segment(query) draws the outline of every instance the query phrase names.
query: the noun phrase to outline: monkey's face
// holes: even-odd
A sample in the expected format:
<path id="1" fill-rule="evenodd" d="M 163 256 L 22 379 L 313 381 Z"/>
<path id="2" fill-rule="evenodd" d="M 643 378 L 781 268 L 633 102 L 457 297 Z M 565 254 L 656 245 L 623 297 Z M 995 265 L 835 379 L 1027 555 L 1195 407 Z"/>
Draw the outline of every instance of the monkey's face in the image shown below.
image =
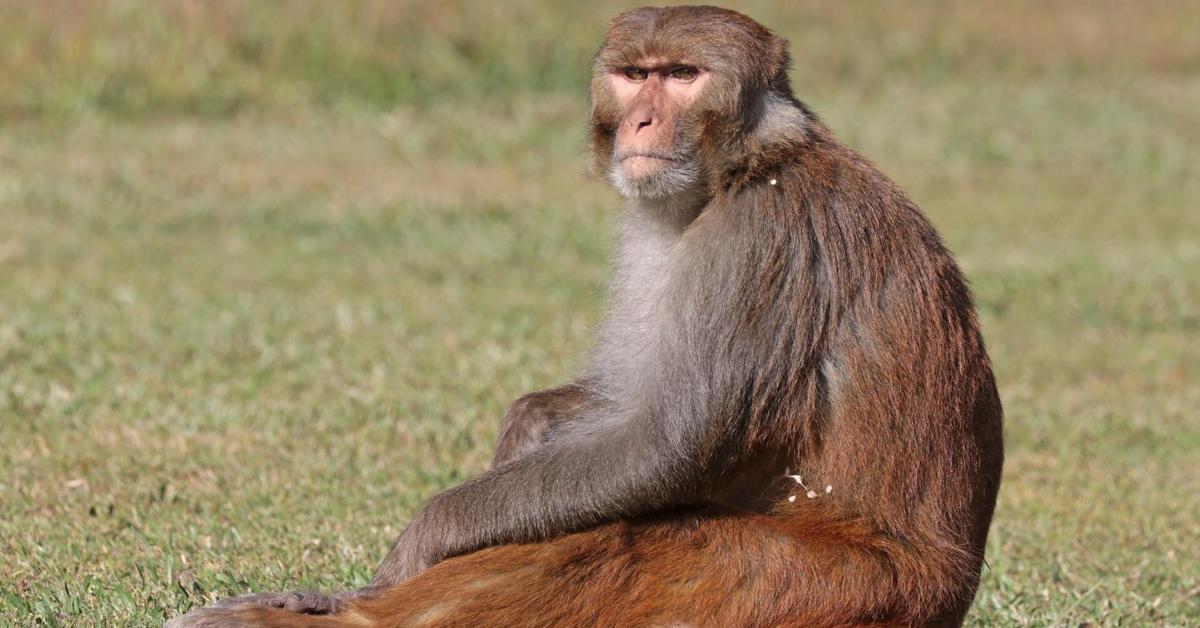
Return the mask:
<path id="1" fill-rule="evenodd" d="M 786 42 L 744 15 L 714 7 L 650 7 L 628 11 L 613 19 L 593 63 L 591 87 L 592 104 L 590 137 L 596 174 L 605 174 L 625 197 L 641 199 L 694 198 L 693 191 L 713 189 L 713 174 L 734 169 L 769 88 L 790 95 L 786 79 Z"/>
<path id="2" fill-rule="evenodd" d="M 661 198 L 681 192 L 696 184 L 701 173 L 697 152 L 697 142 L 690 130 L 694 125 L 688 114 L 710 77 L 709 71 L 687 61 L 649 57 L 611 71 L 605 78 L 619 114 L 619 120 L 616 126 L 609 172 L 610 179 L 622 194 L 631 198 Z"/>

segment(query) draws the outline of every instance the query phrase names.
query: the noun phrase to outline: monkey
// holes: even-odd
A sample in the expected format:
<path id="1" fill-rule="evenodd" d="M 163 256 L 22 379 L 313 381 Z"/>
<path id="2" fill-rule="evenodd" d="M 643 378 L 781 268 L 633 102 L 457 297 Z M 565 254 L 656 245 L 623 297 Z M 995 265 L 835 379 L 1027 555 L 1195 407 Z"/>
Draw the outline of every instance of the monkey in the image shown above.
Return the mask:
<path id="1" fill-rule="evenodd" d="M 246 595 L 193 611 L 168 623 L 174 628 L 245 626 L 960 626 L 977 590 L 1003 463 L 1002 407 L 969 289 L 949 250 L 913 200 L 866 159 L 844 144 L 791 90 L 787 41 L 746 15 L 712 6 L 633 9 L 614 17 L 592 62 L 589 136 L 594 170 L 623 196 L 607 311 L 578 381 L 520 398 L 505 414 L 491 466 L 483 473 L 432 497 L 405 528 L 365 589 L 333 595 L 308 592 Z"/>

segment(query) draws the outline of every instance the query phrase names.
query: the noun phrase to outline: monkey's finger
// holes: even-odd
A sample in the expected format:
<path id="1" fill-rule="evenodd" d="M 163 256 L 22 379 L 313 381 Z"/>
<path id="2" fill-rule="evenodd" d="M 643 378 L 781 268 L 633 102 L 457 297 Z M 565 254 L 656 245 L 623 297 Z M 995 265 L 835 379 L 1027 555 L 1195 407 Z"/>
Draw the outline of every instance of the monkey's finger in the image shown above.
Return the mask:
<path id="1" fill-rule="evenodd" d="M 285 596 L 282 608 L 299 613 L 316 614 L 327 614 L 333 611 L 335 602 L 333 597 L 317 592 L 307 591 L 309 592 L 293 592 Z"/>

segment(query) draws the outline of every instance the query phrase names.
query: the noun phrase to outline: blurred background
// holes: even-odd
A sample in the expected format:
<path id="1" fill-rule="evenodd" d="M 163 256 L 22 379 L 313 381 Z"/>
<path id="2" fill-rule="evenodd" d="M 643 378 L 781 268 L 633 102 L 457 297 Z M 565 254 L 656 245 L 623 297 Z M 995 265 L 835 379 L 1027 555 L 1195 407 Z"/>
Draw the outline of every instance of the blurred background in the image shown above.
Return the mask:
<path id="1" fill-rule="evenodd" d="M 0 1 L 0 624 L 141 625 L 221 596 L 253 590 L 360 587 L 413 510 L 433 492 L 484 469 L 503 407 L 520 393 L 557 384 L 572 374 L 597 320 L 618 197 L 585 173 L 587 67 L 609 17 L 633 2 L 416 2 Z M 731 3 L 792 40 L 794 90 L 839 134 L 907 188 L 943 233 L 973 284 L 1006 409 L 1008 459 L 973 625 L 1183 625 L 1195 621 L 1200 587 L 1200 40 L 1200 5 L 1194 2 L 822 2 Z"/>

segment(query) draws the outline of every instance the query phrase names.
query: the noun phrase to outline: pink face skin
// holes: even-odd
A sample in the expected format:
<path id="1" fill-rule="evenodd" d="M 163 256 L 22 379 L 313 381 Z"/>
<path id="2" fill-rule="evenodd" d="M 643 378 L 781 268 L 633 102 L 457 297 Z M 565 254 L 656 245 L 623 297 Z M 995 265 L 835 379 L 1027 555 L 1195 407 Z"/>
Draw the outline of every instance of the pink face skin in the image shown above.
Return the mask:
<path id="1" fill-rule="evenodd" d="M 659 58 L 646 58 L 633 65 L 618 70 L 608 75 L 610 85 L 625 114 L 618 128 L 615 140 L 614 160 L 625 176 L 631 179 L 641 179 L 652 176 L 676 165 L 687 156 L 678 155 L 676 143 L 676 123 L 680 115 L 695 100 L 709 78 L 707 71 L 692 64 Z"/>

